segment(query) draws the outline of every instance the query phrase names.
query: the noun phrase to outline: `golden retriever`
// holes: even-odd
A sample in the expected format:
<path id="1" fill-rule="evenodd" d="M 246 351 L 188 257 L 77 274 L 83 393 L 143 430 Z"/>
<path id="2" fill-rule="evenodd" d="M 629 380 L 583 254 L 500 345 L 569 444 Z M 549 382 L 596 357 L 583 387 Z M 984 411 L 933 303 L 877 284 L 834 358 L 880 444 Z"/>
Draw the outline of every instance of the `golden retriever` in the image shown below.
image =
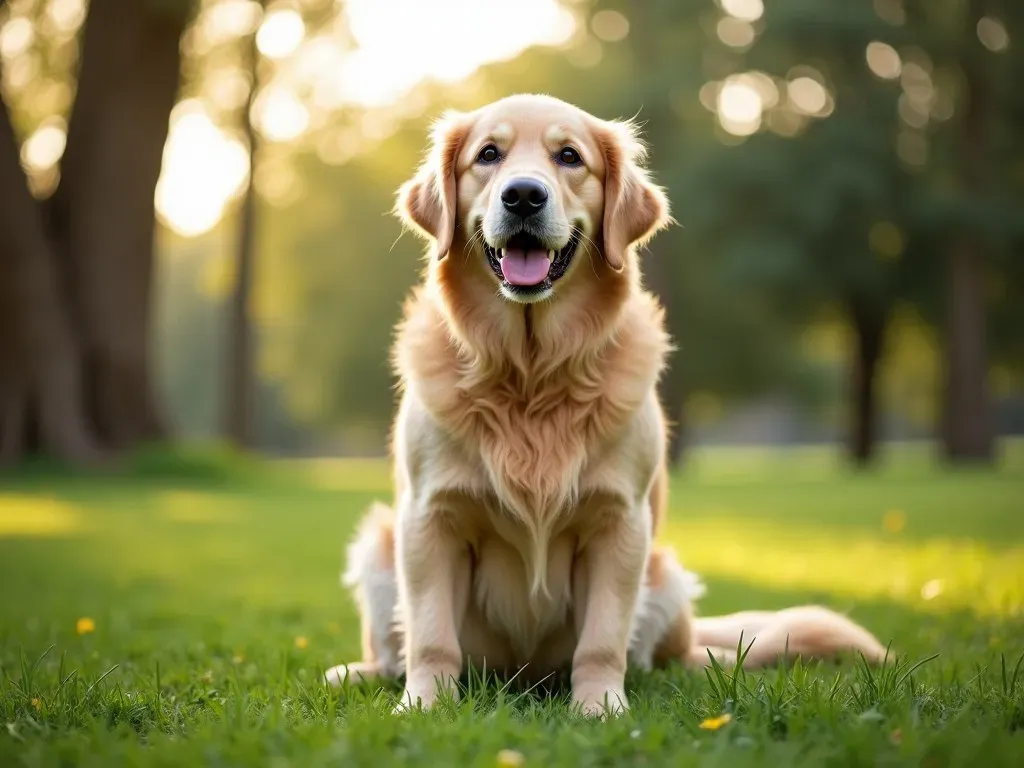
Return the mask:
<path id="1" fill-rule="evenodd" d="M 398 708 L 433 705 L 442 689 L 456 694 L 455 682 L 466 663 L 535 677 L 570 668 L 573 700 L 588 715 L 626 709 L 626 660 L 642 669 L 675 661 L 702 666 L 710 653 L 733 662 L 740 634 L 753 643 L 744 663 L 757 667 L 784 655 L 825 656 L 852 649 L 879 663 L 887 652 L 871 634 L 844 617 L 817 606 L 694 620 L 692 604 L 704 588 L 667 550 L 651 547 L 666 504 L 666 424 L 655 390 L 670 345 L 659 304 L 642 286 L 638 247 L 669 222 L 668 202 L 643 167 L 644 149 L 633 123 L 602 120 L 553 97 L 516 94 L 467 114 L 450 112 L 435 127 L 431 152 L 417 173 L 398 193 L 397 214 L 430 243 L 424 278 L 406 304 L 393 352 L 403 391 L 393 431 L 395 512 L 376 504 L 351 543 L 344 582 L 354 589 L 362 616 L 363 660 L 329 670 L 328 681 L 405 676 L 405 690 Z"/>

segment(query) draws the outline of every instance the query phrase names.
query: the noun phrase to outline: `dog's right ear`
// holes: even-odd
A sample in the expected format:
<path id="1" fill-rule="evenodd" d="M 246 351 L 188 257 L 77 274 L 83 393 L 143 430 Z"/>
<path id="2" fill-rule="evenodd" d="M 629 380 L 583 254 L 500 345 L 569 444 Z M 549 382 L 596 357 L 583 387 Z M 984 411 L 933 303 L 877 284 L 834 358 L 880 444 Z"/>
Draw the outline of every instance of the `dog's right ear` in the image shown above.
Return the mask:
<path id="1" fill-rule="evenodd" d="M 432 132 L 432 144 L 427 157 L 413 178 L 402 185 L 398 192 L 396 211 L 403 222 L 422 235 L 434 240 L 436 257 L 443 260 L 451 249 L 456 224 L 456 164 L 458 155 L 470 127 L 470 115 L 457 112 L 447 112 L 434 126 Z"/>

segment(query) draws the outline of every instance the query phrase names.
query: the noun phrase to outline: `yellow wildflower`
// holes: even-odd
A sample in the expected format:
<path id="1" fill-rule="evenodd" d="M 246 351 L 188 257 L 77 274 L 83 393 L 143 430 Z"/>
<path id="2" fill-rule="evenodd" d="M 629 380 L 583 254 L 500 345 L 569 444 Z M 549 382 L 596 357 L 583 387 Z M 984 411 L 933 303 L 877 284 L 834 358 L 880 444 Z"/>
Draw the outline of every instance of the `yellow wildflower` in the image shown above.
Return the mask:
<path id="1" fill-rule="evenodd" d="M 503 768 L 518 768 L 525 765 L 525 758 L 523 754 L 515 750 L 506 749 L 500 751 L 497 756 L 497 764 Z"/>
<path id="2" fill-rule="evenodd" d="M 83 635 L 95 631 L 95 623 L 93 619 L 86 617 L 82 617 L 77 620 L 76 625 L 76 631 L 79 635 Z"/>
<path id="3" fill-rule="evenodd" d="M 304 649 L 308 647 L 308 639 L 304 636 L 297 636 L 294 641 L 294 644 L 297 649 Z"/>
<path id="4" fill-rule="evenodd" d="M 39 698 L 31 698 L 31 706 L 37 711 L 41 711 L 41 702 Z"/>
<path id="5" fill-rule="evenodd" d="M 884 514 L 882 524 L 885 531 L 891 534 L 897 534 L 901 532 L 905 529 L 907 521 L 906 515 L 902 510 L 896 509 L 891 509 Z"/>
<path id="6" fill-rule="evenodd" d="M 726 713 L 720 714 L 720 716 L 706 719 L 699 724 L 699 729 L 715 731 L 721 728 L 730 722 L 732 718 L 730 714 Z"/>

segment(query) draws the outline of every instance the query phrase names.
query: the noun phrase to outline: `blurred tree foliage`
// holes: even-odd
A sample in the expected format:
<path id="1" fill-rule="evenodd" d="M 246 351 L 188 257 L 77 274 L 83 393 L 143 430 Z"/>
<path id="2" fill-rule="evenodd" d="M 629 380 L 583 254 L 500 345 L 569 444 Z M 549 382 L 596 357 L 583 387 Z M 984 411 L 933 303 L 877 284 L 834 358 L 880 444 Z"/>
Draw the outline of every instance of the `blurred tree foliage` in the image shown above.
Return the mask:
<path id="1" fill-rule="evenodd" d="M 256 195 L 253 307 L 259 380 L 255 406 L 260 446 L 285 450 L 332 448 L 358 452 L 381 449 L 395 400 L 387 349 L 402 300 L 418 274 L 422 248 L 390 215 L 395 188 L 413 171 L 423 152 L 428 121 L 448 107 L 471 108 L 513 92 L 546 91 L 603 117 L 635 117 L 642 122 L 657 180 L 667 187 L 679 225 L 658 236 L 642 255 L 648 284 L 663 300 L 677 349 L 661 393 L 674 423 L 673 453 L 677 458 L 704 416 L 753 399 L 776 394 L 827 414 L 841 396 L 849 454 L 859 463 L 870 459 L 885 418 L 896 408 L 912 424 L 939 427 L 952 458 L 986 458 L 992 451 L 991 393 L 1015 390 L 1024 375 L 1024 216 L 1024 89 L 1024 7 L 1015 0 L 652 0 L 579 0 L 569 3 L 579 28 L 564 48 L 536 48 L 483 68 L 461 83 L 424 83 L 393 104 L 371 107 L 322 101 L 320 54 L 262 60 L 257 66 L 262 89 L 251 106 L 245 55 L 261 19 L 258 5 L 240 0 L 203 0 L 181 38 L 181 98 L 200 105 L 228 137 L 246 146 L 247 110 L 280 95 L 304 104 L 309 118 L 297 135 L 284 139 L 273 125 L 254 120 L 261 151 L 251 179 Z M 236 279 L 238 204 L 213 231 L 193 240 L 162 233 L 157 287 L 162 392 L 185 435 L 217 433 L 226 404 L 227 303 Z M 47 33 L 48 0 L 21 0 L 38 17 L 30 78 L 23 55 L 4 61 L 4 92 L 19 136 L 30 136 L 55 115 L 68 115 L 75 70 L 50 76 L 47 62 L 75 61 L 79 35 Z M 328 39 L 342 55 L 352 46 L 342 1 L 296 0 L 267 6 L 300 11 L 307 41 Z M 29 174 L 36 196 L 48 197 L 55 179 Z M 150 0 L 146 13 L 186 7 L 175 0 Z"/>
<path id="2" fill-rule="evenodd" d="M 653 0 L 642 5 L 603 1 L 572 4 L 583 26 L 568 49 L 533 48 L 512 60 L 485 67 L 462 85 L 421 85 L 400 110 L 341 110 L 310 143 L 315 151 L 274 159 L 271 177 L 293 179 L 280 212 L 269 212 L 262 240 L 262 371 L 279 383 L 288 410 L 304 423 L 382 434 L 394 401 L 386 350 L 402 296 L 415 278 L 419 246 L 387 215 L 393 190 L 412 170 L 422 151 L 426 121 L 448 106 L 470 108 L 515 91 L 550 92 L 604 117 L 639 117 L 652 150 L 651 164 L 670 194 L 680 225 L 659 236 L 643 255 L 649 283 L 668 307 L 669 326 L 680 348 L 664 381 L 663 397 L 678 428 L 673 449 L 678 456 L 685 436 L 684 404 L 725 406 L 774 391 L 818 407 L 836 387 L 828 362 L 807 353 L 806 329 L 839 317 L 853 334 L 836 337 L 835 352 L 845 355 L 848 445 L 855 461 L 869 460 L 878 434 L 879 389 L 915 423 L 934 421 L 938 366 L 948 345 L 946 260 L 954 221 L 984 226 L 986 308 L 992 359 L 1010 378 L 1020 373 L 1020 273 L 1015 181 L 997 170 L 1019 168 L 1020 143 L 1004 132 L 992 192 L 955 195 L 965 96 L 962 67 L 966 50 L 982 59 L 1000 85 L 992 111 L 1002 120 L 1017 120 L 1019 95 L 1011 88 L 1021 46 L 994 51 L 982 46 L 981 12 L 1013 39 L 1020 24 L 1011 9 L 968 9 L 965 3 L 902 4 L 897 0 L 780 0 L 767 6 L 699 0 Z M 755 131 L 724 129 L 723 88 L 755 89 L 761 102 Z M 975 415 L 989 406 L 968 404 Z"/>

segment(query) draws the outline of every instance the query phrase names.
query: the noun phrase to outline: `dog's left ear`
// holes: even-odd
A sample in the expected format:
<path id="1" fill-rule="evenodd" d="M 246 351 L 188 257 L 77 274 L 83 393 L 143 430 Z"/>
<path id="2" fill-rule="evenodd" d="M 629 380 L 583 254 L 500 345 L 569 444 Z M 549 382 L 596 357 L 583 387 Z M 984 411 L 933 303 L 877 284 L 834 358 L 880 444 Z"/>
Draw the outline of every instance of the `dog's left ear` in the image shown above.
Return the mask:
<path id="1" fill-rule="evenodd" d="M 470 125 L 469 115 L 456 112 L 447 112 L 434 126 L 432 133 L 432 143 L 427 157 L 413 178 L 403 184 L 398 191 L 396 211 L 403 222 L 424 236 L 435 240 L 435 253 L 438 259 L 443 259 L 451 249 L 456 223 L 456 164 L 458 155 Z"/>
<path id="2" fill-rule="evenodd" d="M 605 177 L 603 235 L 604 257 L 609 266 L 616 271 L 622 271 L 629 248 L 641 245 L 670 223 L 669 204 L 664 191 L 650 181 L 648 171 L 640 164 L 646 158 L 646 149 L 638 137 L 638 130 L 633 122 L 602 121 L 595 132 L 604 157 Z"/>

